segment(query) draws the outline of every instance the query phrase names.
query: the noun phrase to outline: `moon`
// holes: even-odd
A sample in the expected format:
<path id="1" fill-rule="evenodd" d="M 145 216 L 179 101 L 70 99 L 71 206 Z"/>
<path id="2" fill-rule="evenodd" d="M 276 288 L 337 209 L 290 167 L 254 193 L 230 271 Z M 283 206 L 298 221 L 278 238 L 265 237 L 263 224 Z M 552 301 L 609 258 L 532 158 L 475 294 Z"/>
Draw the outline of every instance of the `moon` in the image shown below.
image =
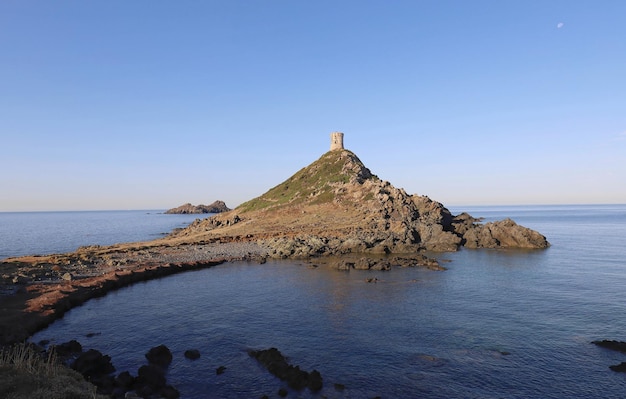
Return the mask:
<path id="1" fill-rule="evenodd" d="M 559 22 L 557 25 L 558 30 L 559 29 L 563 27 L 564 25 L 564 23 L 563 22 Z"/>

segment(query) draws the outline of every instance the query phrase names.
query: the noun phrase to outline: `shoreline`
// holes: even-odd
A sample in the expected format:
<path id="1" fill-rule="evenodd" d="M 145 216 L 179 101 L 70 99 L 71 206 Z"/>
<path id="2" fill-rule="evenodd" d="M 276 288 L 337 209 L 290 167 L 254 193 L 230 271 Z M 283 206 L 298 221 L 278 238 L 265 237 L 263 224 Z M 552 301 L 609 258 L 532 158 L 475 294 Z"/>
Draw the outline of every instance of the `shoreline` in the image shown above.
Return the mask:
<path id="1" fill-rule="evenodd" d="M 72 253 L 12 258 L 0 261 L 2 276 L 2 292 L 0 296 L 0 347 L 23 342 L 37 332 L 45 328 L 73 308 L 81 305 L 93 298 L 101 297 L 112 291 L 140 282 L 156 279 L 183 272 L 204 269 L 228 262 L 245 261 L 264 262 L 268 250 L 254 242 L 219 242 L 194 244 L 164 245 L 158 241 L 123 244 L 107 247 L 82 247 Z"/>

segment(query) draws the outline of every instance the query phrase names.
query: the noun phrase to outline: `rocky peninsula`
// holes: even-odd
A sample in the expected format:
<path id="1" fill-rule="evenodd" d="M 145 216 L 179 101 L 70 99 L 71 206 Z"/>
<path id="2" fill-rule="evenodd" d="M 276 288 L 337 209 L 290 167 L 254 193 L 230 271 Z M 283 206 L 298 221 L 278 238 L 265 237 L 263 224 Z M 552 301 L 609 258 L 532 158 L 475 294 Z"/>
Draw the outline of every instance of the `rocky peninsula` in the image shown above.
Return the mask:
<path id="1" fill-rule="evenodd" d="M 134 282 L 160 277 L 186 270 L 208 267 L 228 261 L 245 260 L 263 263 L 267 258 L 322 259 L 341 270 L 360 269 L 385 270 L 395 266 L 417 266 L 443 270 L 436 260 L 425 256 L 423 251 L 455 251 L 461 248 L 513 248 L 536 249 L 545 248 L 550 245 L 544 236 L 509 219 L 484 224 L 466 213 L 454 215 L 444 206 L 424 195 L 410 194 L 371 173 L 353 152 L 337 146 L 266 193 L 231 210 L 200 220 L 163 238 L 154 241 L 103 246 L 82 247 L 71 253 L 5 259 L 0 262 L 1 279 L 0 344 L 19 342 L 63 315 L 65 311 L 89 299 Z"/>

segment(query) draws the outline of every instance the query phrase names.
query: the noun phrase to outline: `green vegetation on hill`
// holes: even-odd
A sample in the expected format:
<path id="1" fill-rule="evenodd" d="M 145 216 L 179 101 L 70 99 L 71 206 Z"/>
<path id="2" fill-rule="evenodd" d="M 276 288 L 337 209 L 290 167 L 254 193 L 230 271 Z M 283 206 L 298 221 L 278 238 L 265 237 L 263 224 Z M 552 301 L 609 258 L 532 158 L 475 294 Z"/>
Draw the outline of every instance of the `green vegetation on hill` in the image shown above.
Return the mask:
<path id="1" fill-rule="evenodd" d="M 351 179 L 360 176 L 367 178 L 378 178 L 371 175 L 369 171 L 362 163 L 355 154 L 347 150 L 340 151 L 330 151 L 321 156 L 317 161 L 299 171 L 287 180 L 271 189 L 261 196 L 244 203 L 236 209 L 240 212 L 256 211 L 269 208 L 277 209 L 287 205 L 291 206 L 303 204 L 321 204 L 331 202 L 335 199 L 335 188 L 340 185 L 348 183 Z"/>

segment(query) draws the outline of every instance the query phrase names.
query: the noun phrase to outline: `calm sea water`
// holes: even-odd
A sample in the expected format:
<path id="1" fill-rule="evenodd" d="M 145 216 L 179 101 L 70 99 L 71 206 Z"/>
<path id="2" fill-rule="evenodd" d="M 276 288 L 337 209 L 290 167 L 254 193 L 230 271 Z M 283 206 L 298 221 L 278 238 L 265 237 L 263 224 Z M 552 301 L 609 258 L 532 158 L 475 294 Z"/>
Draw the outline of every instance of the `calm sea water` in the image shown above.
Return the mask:
<path id="1" fill-rule="evenodd" d="M 192 215 L 164 214 L 162 210 L 137 210 L 133 211 L 95 211 L 73 212 L 0 212 L 0 259 L 16 256 L 70 252 L 83 245 L 109 245 L 117 243 L 150 240 L 171 232 L 175 228 L 184 227 L 199 217 L 205 217 L 209 215 Z"/>
<path id="2" fill-rule="evenodd" d="M 467 250 L 439 255 L 449 269 L 443 272 L 396 268 L 386 272 L 351 271 L 344 272 L 293 262 L 270 262 L 263 264 L 234 263 L 135 285 L 86 303 L 32 338 L 61 342 L 74 339 L 110 355 L 118 370 L 136 371 L 145 361 L 144 355 L 150 347 L 165 343 L 174 352 L 174 360 L 168 371 L 168 381 L 180 390 L 183 398 L 258 398 L 265 394 L 275 398 L 281 383 L 247 355 L 246 350 L 276 347 L 304 370 L 319 369 L 324 379 L 324 390 L 315 396 L 306 391 L 289 393 L 289 397 L 368 398 L 378 396 L 389 398 L 626 398 L 626 374 L 612 372 L 607 366 L 626 361 L 626 355 L 599 348 L 589 342 L 599 339 L 626 340 L 626 205 L 608 206 L 488 207 L 453 209 L 491 220 L 509 217 L 546 235 L 553 246 L 546 250 L 532 251 Z M 184 359 L 183 352 L 194 347 L 203 354 L 197 362 Z M 227 366 L 225 374 L 215 375 L 216 367 Z M 368 277 L 378 277 L 378 284 L 364 282 Z M 100 333 L 88 339 L 87 333 Z M 340 391 L 333 384 L 345 385 Z"/>

